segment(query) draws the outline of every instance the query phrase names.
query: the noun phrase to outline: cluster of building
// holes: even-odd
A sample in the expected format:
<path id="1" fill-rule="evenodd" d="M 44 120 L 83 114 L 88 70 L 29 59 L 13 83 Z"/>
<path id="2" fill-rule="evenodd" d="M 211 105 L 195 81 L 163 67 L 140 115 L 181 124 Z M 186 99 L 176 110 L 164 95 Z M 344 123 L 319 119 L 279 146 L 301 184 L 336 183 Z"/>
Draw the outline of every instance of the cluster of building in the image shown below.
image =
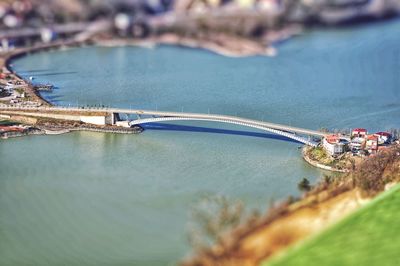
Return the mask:
<path id="1" fill-rule="evenodd" d="M 13 104 L 18 103 L 21 98 L 25 98 L 25 94 L 26 93 L 22 92 L 21 93 L 15 90 L 17 88 L 20 86 L 23 86 L 19 81 L 18 84 L 14 84 L 13 82 L 9 81 L 8 81 L 4 84 L 0 83 L 0 101 L 10 102 L 8 103 Z"/>
<path id="2" fill-rule="evenodd" d="M 73 22 L 91 21 L 104 18 L 111 18 L 116 14 L 121 12 L 128 13 L 140 13 L 146 15 L 164 12 L 171 8 L 173 0 L 115 0 L 111 1 L 105 0 L 90 1 L 72 0 L 65 1 L 63 0 L 6 0 L 0 2 L 0 29 L 10 29 L 22 27 L 39 27 L 50 24 L 59 24 Z"/>
<path id="3" fill-rule="evenodd" d="M 36 101 L 29 100 L 26 96 L 24 90 L 26 86 L 22 81 L 18 80 L 12 80 L 5 78 L 4 79 L 1 72 L 0 74 L 0 105 L 5 104 L 10 104 L 20 106 L 40 106 L 41 104 Z"/>
<path id="4" fill-rule="evenodd" d="M 387 132 L 377 132 L 370 135 L 367 130 L 363 128 L 357 128 L 352 130 L 351 135 L 349 136 L 339 134 L 335 134 L 329 135 L 323 138 L 322 142 L 322 146 L 327 153 L 332 156 L 338 156 L 347 152 L 351 152 L 353 155 L 364 156 L 375 154 L 380 151 L 387 149 L 389 145 L 393 144 L 394 142 L 398 142 L 391 133 Z"/>
<path id="5" fill-rule="evenodd" d="M 111 1 L 105 0 L 90 1 L 72 0 L 67 1 L 57 0 L 6 0 L 0 2 L 0 28 L 37 27 L 56 23 L 60 24 L 64 23 L 81 21 L 92 21 L 105 18 L 112 19 L 118 14 L 126 14 L 132 16 L 146 16 L 157 15 L 168 11 L 180 13 L 190 11 L 201 11 L 213 9 L 243 9 L 263 11 L 267 14 L 284 14 L 289 17 L 289 11 L 294 11 L 293 19 L 297 20 L 308 19 L 309 16 L 316 17 L 321 15 L 324 20 L 339 20 L 343 18 L 349 18 L 366 15 L 382 16 L 388 12 L 398 12 L 400 7 L 398 0 L 312 0 L 302 1 L 280 0 L 150 0 L 115 0 Z"/>

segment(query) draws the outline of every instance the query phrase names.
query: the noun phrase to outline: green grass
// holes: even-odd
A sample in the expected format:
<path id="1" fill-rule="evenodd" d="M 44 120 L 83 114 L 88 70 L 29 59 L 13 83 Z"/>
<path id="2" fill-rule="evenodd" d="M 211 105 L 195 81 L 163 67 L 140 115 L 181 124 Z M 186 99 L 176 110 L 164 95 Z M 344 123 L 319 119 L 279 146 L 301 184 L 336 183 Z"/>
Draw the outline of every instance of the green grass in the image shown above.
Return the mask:
<path id="1" fill-rule="evenodd" d="M 15 125 L 19 124 L 19 123 L 8 120 L 0 120 L 0 126 L 6 126 Z"/>
<path id="2" fill-rule="evenodd" d="M 348 265 L 364 265 L 373 266 L 400 265 L 400 186 L 398 185 L 389 191 L 384 193 L 366 206 L 318 236 L 308 241 L 303 244 L 293 248 L 281 256 L 272 260 L 268 263 L 263 263 L 262 266 L 279 266 L 296 265 L 294 266 L 311 265 L 337 266 Z"/>

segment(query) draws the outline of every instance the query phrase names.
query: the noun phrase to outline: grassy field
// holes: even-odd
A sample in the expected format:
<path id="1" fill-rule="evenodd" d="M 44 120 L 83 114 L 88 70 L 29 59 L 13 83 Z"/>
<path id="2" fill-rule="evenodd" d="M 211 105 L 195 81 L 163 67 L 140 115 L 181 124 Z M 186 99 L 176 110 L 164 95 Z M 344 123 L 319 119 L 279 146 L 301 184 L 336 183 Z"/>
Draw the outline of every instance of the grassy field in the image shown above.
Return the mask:
<path id="1" fill-rule="evenodd" d="M 315 238 L 312 239 L 299 246 L 292 249 L 282 256 L 273 260 L 268 263 L 263 263 L 262 266 L 282 266 L 293 265 L 297 266 L 306 265 L 322 265 L 326 266 L 341 265 L 377 265 L 381 266 L 392 265 L 400 265 L 400 186 L 398 185 L 389 191 L 384 193 L 366 206 Z"/>

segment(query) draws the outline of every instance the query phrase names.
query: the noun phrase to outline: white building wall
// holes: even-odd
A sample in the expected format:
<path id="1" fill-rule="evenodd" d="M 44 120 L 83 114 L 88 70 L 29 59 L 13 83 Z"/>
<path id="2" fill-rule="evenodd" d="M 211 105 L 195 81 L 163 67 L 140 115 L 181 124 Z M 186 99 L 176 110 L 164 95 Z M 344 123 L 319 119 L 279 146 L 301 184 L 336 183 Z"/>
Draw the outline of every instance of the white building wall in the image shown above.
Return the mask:
<path id="1" fill-rule="evenodd" d="M 344 153 L 345 145 L 344 145 L 340 143 L 335 143 L 333 144 L 329 143 L 324 137 L 323 142 L 323 148 L 331 155 L 335 155 Z"/>
<path id="2" fill-rule="evenodd" d="M 106 125 L 106 117 L 104 116 L 80 116 L 80 121 L 81 121 L 85 123 L 93 124 L 98 125 Z"/>
<path id="3" fill-rule="evenodd" d="M 335 153 L 335 149 L 334 145 L 330 143 L 324 138 L 323 141 L 323 147 L 330 155 L 334 155 Z"/>

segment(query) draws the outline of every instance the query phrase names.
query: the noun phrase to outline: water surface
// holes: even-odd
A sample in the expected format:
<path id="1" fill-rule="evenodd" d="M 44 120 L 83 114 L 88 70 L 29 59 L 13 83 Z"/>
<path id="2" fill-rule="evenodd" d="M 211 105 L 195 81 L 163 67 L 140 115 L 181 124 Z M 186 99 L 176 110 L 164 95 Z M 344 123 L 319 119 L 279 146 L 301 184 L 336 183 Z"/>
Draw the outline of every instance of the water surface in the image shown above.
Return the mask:
<path id="1" fill-rule="evenodd" d="M 190 207 L 206 195 L 223 195 L 246 202 L 251 207 L 265 209 L 271 200 L 298 194 L 297 183 L 305 176 L 314 182 L 323 173 L 302 161 L 297 144 L 241 127 L 202 122 L 179 122 L 160 130 L 159 125 L 139 135 L 116 135 L 84 132 L 57 136 L 37 136 L 0 142 L 0 265 L 37 264 L 44 265 L 167 265 L 179 260 L 188 250 L 184 234 Z M 392 21 L 349 29 L 322 32 L 314 31 L 285 43 L 276 58 L 256 57 L 236 59 L 219 56 L 206 51 L 164 46 L 154 49 L 134 47 L 105 48 L 91 47 L 33 54 L 13 62 L 14 69 L 25 77 L 34 76 L 36 81 L 54 84 L 58 89 L 43 96 L 57 105 L 108 105 L 118 107 L 227 114 L 314 129 L 322 127 L 332 128 L 365 127 L 374 130 L 398 128 L 400 120 L 400 21 Z"/>

